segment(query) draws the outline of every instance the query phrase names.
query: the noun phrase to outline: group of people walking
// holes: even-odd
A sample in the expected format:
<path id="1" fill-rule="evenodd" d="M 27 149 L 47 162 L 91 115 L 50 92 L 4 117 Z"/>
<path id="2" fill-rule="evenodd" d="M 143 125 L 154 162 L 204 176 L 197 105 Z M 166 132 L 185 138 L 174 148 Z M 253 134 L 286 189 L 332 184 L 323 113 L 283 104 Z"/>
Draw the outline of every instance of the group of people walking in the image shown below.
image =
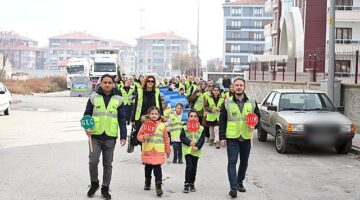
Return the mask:
<path id="1" fill-rule="evenodd" d="M 87 194 L 91 198 L 100 187 L 97 168 L 101 152 L 103 156 L 104 173 L 101 188 L 101 194 L 106 199 L 111 199 L 109 188 L 111 179 L 113 154 L 119 130 L 120 134 L 121 146 L 126 144 L 127 133 L 126 124 L 131 124 L 136 129 L 134 133 L 141 147 L 142 154 L 141 158 L 144 165 L 145 177 L 144 191 L 150 190 L 153 171 L 155 179 L 155 190 L 157 196 L 162 196 L 162 170 L 161 166 L 165 161 L 165 157 L 170 157 L 171 145 L 173 146 L 173 163 L 183 164 L 183 156 L 186 163 L 184 187 L 183 193 L 196 192 L 195 183 L 198 161 L 201 156 L 202 147 L 206 143 L 216 148 L 227 147 L 228 166 L 227 170 L 230 187 L 229 195 L 233 198 L 237 197 L 237 191 L 246 192 L 243 182 L 247 168 L 250 152 L 253 127 L 248 127 L 244 120 L 248 113 L 255 113 L 260 119 L 260 114 L 255 100 L 245 94 L 245 80 L 237 77 L 224 91 L 213 81 L 204 81 L 198 77 L 194 78 L 190 76 L 185 79 L 178 77 L 169 80 L 165 79 L 159 82 L 152 76 L 141 76 L 137 79 L 131 78 L 116 81 L 114 77 L 107 75 L 101 77 L 99 90 L 91 95 L 88 101 L 84 115 L 92 115 L 96 124 L 92 130 L 86 130 L 86 134 L 92 137 L 93 150 L 89 155 L 89 166 L 91 186 Z M 169 104 L 165 104 L 164 99 L 160 93 L 159 86 L 168 86 L 169 90 L 178 91 L 180 95 L 185 95 L 188 101 L 186 106 L 178 102 L 173 109 Z M 190 132 L 182 119 L 184 110 L 187 106 L 189 110 L 187 118 L 197 120 L 201 125 L 197 132 Z M 151 134 L 147 134 L 143 124 L 148 121 L 152 122 L 156 127 Z M 235 168 L 240 155 L 240 162 L 239 171 Z"/>

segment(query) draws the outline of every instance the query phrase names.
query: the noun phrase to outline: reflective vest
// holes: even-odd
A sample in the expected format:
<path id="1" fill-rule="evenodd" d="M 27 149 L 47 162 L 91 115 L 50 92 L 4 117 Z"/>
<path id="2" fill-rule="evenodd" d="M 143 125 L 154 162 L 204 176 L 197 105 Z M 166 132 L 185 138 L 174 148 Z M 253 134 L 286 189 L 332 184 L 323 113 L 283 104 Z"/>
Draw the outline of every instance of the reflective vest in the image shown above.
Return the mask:
<path id="1" fill-rule="evenodd" d="M 137 93 L 138 95 L 138 99 L 136 111 L 135 120 L 139 120 L 141 115 L 142 106 L 143 100 L 143 89 L 141 88 L 139 88 L 137 92 L 139 93 Z M 159 99 L 160 93 L 158 88 L 156 88 L 155 91 L 155 96 L 156 106 L 159 110 L 160 108 Z"/>
<path id="2" fill-rule="evenodd" d="M 92 117 L 94 118 L 94 126 L 92 130 L 93 131 L 93 135 L 100 135 L 104 133 L 105 131 L 105 134 L 111 137 L 117 137 L 118 135 L 118 114 L 117 110 L 118 108 L 122 103 L 122 97 L 118 95 L 113 95 L 110 100 L 107 107 L 106 108 L 105 103 L 102 95 L 97 94 L 93 94 L 90 96 L 90 100 L 93 105 L 93 113 Z"/>
<path id="3" fill-rule="evenodd" d="M 124 104 L 125 105 L 131 105 L 132 101 L 131 96 L 132 96 L 134 92 L 134 88 L 130 88 L 128 94 L 126 91 L 122 86 L 120 89 L 120 93 L 121 92 Z"/>
<path id="4" fill-rule="evenodd" d="M 183 128 L 185 132 L 186 137 L 196 144 L 201 136 L 202 133 L 204 128 L 202 127 L 204 126 L 200 126 L 200 128 L 197 133 L 192 133 L 187 130 L 187 126 L 185 125 L 184 124 Z M 184 144 L 183 146 L 182 144 L 182 151 L 183 155 L 185 155 L 190 154 L 194 156 L 199 157 L 201 156 L 201 149 L 195 152 L 192 152 L 192 147 Z"/>
<path id="5" fill-rule="evenodd" d="M 171 139 L 174 141 L 180 141 L 180 135 L 183 124 L 181 121 L 182 117 L 183 116 L 179 116 L 175 113 L 171 113 L 170 116 L 170 131 Z"/>
<path id="6" fill-rule="evenodd" d="M 191 89 L 193 86 L 193 84 L 187 81 L 186 84 L 186 92 L 185 92 L 187 96 L 190 96 L 191 94 Z"/>
<path id="7" fill-rule="evenodd" d="M 196 99 L 196 101 L 194 105 L 194 109 L 199 112 L 199 111 L 203 110 L 203 100 L 204 96 L 200 91 L 201 95 Z"/>
<path id="8" fill-rule="evenodd" d="M 136 89 L 137 89 L 141 88 L 141 84 L 137 82 L 134 82 L 134 85 Z"/>
<path id="9" fill-rule="evenodd" d="M 221 107 L 224 102 L 224 98 L 220 97 L 216 106 L 213 98 L 213 97 L 210 96 L 208 99 L 208 103 L 210 108 L 212 109 L 213 108 L 221 108 Z M 206 117 L 206 120 L 209 121 L 213 122 L 213 121 L 217 120 L 219 121 L 220 112 L 209 112 Z"/>
<path id="10" fill-rule="evenodd" d="M 156 128 L 155 133 L 150 136 L 149 137 L 148 139 L 143 142 L 143 152 L 148 152 L 154 150 L 159 153 L 164 153 L 165 151 L 165 147 L 164 138 L 163 132 L 165 128 L 165 124 L 160 122 Z"/>
<path id="11" fill-rule="evenodd" d="M 120 81 L 118 85 L 117 84 L 118 87 L 119 92 L 120 90 L 124 85 L 123 81 Z"/>
<path id="12" fill-rule="evenodd" d="M 170 108 L 165 108 L 167 109 L 163 110 L 163 114 L 164 114 L 163 116 L 167 122 L 168 118 L 169 120 L 169 116 L 172 111 L 172 109 Z"/>
<path id="13" fill-rule="evenodd" d="M 253 113 L 256 105 L 255 106 L 255 101 L 253 98 L 247 97 L 249 98 L 244 104 L 242 112 L 240 112 L 239 106 L 233 100 L 234 97 L 231 97 L 225 101 L 225 107 L 227 111 L 227 119 L 226 134 L 226 138 L 239 138 L 240 136 L 245 139 L 252 139 L 253 135 L 248 126 L 244 120 L 248 113 Z"/>
<path id="14" fill-rule="evenodd" d="M 211 95 L 210 91 L 206 91 L 203 95 L 204 95 L 206 101 Z"/>

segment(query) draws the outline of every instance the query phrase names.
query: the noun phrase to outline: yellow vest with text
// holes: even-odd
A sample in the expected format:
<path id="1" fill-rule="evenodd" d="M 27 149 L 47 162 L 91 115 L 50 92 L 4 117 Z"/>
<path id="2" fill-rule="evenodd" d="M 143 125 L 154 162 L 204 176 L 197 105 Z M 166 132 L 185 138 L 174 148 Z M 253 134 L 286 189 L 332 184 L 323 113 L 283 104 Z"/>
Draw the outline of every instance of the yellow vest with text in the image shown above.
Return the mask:
<path id="1" fill-rule="evenodd" d="M 138 99 L 135 117 L 135 120 L 139 120 L 141 115 L 142 106 L 143 100 L 143 89 L 141 88 L 139 88 L 137 92 L 138 92 Z M 158 88 L 156 88 L 155 91 L 155 98 L 156 106 L 159 110 L 160 108 L 159 99 L 160 93 Z"/>
<path id="2" fill-rule="evenodd" d="M 122 103 L 122 97 L 121 97 L 117 95 L 113 95 L 110 100 L 107 107 L 106 108 L 105 103 L 102 95 L 97 94 L 93 94 L 92 96 L 91 94 L 90 101 L 92 102 L 93 106 L 93 113 L 92 117 L 94 118 L 94 126 L 92 130 L 93 131 L 93 135 L 100 135 L 104 133 L 105 131 L 105 134 L 111 137 L 117 137 L 118 135 L 118 114 L 117 110 L 118 108 Z"/>
<path id="3" fill-rule="evenodd" d="M 185 132 L 186 137 L 196 144 L 200 138 L 204 128 L 202 127 L 204 126 L 200 126 L 200 128 L 197 133 L 192 133 L 187 130 L 187 126 L 185 125 L 184 124 L 183 128 Z M 183 155 L 185 155 L 190 154 L 194 156 L 199 157 L 201 156 L 201 149 L 197 150 L 196 152 L 192 152 L 192 148 L 191 146 L 183 145 L 182 147 L 182 151 Z"/>
<path id="4" fill-rule="evenodd" d="M 227 138 L 232 139 L 241 137 L 245 139 L 251 139 L 253 138 L 253 134 L 248 126 L 245 121 L 245 117 L 250 113 L 253 113 L 256 105 L 255 104 L 255 100 L 250 97 L 247 98 L 249 98 L 244 104 L 242 112 L 240 111 L 239 107 L 236 102 L 232 101 L 234 97 L 231 97 L 225 101 L 225 106 L 227 113 L 226 139 Z"/>
<path id="5" fill-rule="evenodd" d="M 154 150 L 159 153 L 164 153 L 165 151 L 165 145 L 163 132 L 165 128 L 165 124 L 163 123 L 159 123 L 154 134 L 150 136 L 147 140 L 143 142 L 143 152 L 148 152 Z"/>
<path id="6" fill-rule="evenodd" d="M 174 141 L 176 138 L 178 142 L 180 138 L 180 135 L 183 124 L 181 121 L 182 116 L 177 116 L 177 114 L 173 113 L 171 113 L 170 116 L 170 131 L 171 139 Z"/>
<path id="7" fill-rule="evenodd" d="M 221 96 L 219 99 L 217 104 L 216 106 L 214 100 L 212 96 L 211 95 L 208 99 L 208 103 L 210 108 L 212 109 L 213 108 L 221 108 L 221 107 L 224 102 L 224 100 Z M 217 120 L 219 121 L 220 112 L 209 112 L 207 115 L 206 119 L 207 121 L 211 121 L 212 122 Z"/>

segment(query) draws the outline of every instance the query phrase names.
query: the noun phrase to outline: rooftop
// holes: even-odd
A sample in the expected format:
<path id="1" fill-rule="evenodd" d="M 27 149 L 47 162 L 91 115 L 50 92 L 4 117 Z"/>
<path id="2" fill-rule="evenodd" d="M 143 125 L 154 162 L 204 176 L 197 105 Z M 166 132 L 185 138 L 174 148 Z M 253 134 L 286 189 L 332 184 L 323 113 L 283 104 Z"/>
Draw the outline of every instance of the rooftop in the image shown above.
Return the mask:
<path id="1" fill-rule="evenodd" d="M 237 0 L 235 1 L 227 2 L 222 5 L 265 5 L 265 0 Z"/>
<path id="2" fill-rule="evenodd" d="M 22 36 L 12 31 L 0 31 L 0 38 L 18 39 L 23 40 L 33 41 L 36 42 L 35 40 Z"/>
<path id="3" fill-rule="evenodd" d="M 97 36 L 92 35 L 84 32 L 71 32 L 73 33 L 69 33 L 65 34 L 52 37 L 49 39 L 74 39 L 91 40 L 102 40 L 106 41 L 105 40 Z"/>
<path id="4" fill-rule="evenodd" d="M 162 40 L 160 39 L 167 40 L 187 40 L 187 39 L 174 34 L 173 32 L 160 32 L 162 33 L 157 33 L 141 37 L 140 39 L 153 39 Z"/>

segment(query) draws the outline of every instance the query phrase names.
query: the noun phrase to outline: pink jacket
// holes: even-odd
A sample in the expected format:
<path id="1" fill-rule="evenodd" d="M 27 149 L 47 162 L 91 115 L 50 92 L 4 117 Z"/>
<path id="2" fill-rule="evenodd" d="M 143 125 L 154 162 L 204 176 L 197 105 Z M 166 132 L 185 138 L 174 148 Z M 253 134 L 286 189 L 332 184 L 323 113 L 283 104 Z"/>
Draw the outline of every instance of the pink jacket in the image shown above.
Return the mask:
<path id="1" fill-rule="evenodd" d="M 142 160 L 144 164 L 159 165 L 163 164 L 165 161 L 165 157 L 167 153 L 169 155 L 171 151 L 170 143 L 166 128 L 165 128 L 163 132 L 163 137 L 165 145 L 165 153 L 161 153 L 157 152 L 153 149 L 152 151 L 148 152 L 142 152 Z M 144 142 L 145 141 L 143 127 L 142 125 L 137 136 L 137 138 L 140 142 Z M 156 121 L 156 126 L 161 123 L 164 123 L 160 120 Z"/>

